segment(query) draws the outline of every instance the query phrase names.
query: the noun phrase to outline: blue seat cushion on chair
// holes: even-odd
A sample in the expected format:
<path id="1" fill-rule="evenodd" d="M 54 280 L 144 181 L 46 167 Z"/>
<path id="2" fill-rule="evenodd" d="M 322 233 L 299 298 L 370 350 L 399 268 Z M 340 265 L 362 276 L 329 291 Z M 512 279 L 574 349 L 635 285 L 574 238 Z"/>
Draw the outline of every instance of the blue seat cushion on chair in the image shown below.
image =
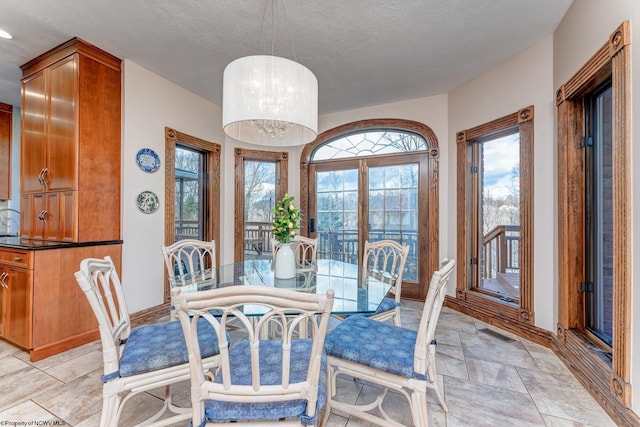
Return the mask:
<path id="1" fill-rule="evenodd" d="M 400 305 L 395 301 L 396 300 L 391 298 L 385 297 L 374 314 L 378 314 L 384 312 L 392 310 L 393 310 Z M 372 314 L 367 314 L 370 315 Z"/>
<path id="2" fill-rule="evenodd" d="M 302 423 L 308 425 L 314 425 L 316 417 L 306 418 L 307 401 L 303 399 L 269 402 L 254 402 L 244 403 L 209 400 L 205 401 L 205 417 L 211 421 L 238 420 L 276 420 L 281 418 L 300 417 Z M 259 344 L 259 351 L 260 377 L 261 385 L 272 385 L 281 383 L 282 373 L 282 340 L 262 340 Z M 244 340 L 234 345 L 230 352 L 230 368 L 232 384 L 245 385 L 252 385 L 252 378 L 249 341 Z M 292 340 L 290 371 L 290 383 L 302 382 L 306 380 L 312 341 L 311 339 Z M 319 383 L 316 416 L 326 401 L 326 358 L 323 352 Z M 222 376 L 219 372 L 214 381 L 222 384 Z"/>
<path id="3" fill-rule="evenodd" d="M 426 376 L 414 372 L 414 353 L 417 336 L 417 331 L 374 320 L 364 316 L 351 316 L 343 321 L 327 335 L 325 343 L 325 350 L 327 354 L 387 372 L 409 378 L 426 379 Z"/>
<path id="4" fill-rule="evenodd" d="M 126 342 L 120 362 L 120 376 L 125 377 L 188 363 L 188 354 L 184 335 L 179 321 L 161 323 L 134 328 Z M 212 326 L 204 319 L 200 319 L 198 328 L 201 356 L 205 358 L 219 354 L 218 340 Z"/>

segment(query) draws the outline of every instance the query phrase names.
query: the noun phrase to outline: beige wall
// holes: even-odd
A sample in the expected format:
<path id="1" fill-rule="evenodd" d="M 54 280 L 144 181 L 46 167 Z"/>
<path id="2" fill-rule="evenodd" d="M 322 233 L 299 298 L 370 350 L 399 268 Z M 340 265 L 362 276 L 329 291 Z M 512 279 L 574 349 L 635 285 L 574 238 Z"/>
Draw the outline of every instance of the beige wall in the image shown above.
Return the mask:
<path id="1" fill-rule="evenodd" d="M 134 312 L 163 303 L 164 266 L 160 247 L 163 243 L 164 219 L 164 160 L 164 127 L 168 126 L 196 137 L 218 143 L 222 140 L 221 121 L 221 108 L 139 66 L 131 61 L 124 60 L 124 74 L 122 178 L 122 216 L 123 262 L 121 274 L 129 310 Z M 146 173 L 137 166 L 135 159 L 136 153 L 142 148 L 152 148 L 161 158 L 161 168 L 153 173 Z M 160 197 L 160 209 L 152 214 L 144 214 L 137 209 L 135 201 L 138 194 L 145 190 L 151 190 Z"/>
<path id="2" fill-rule="evenodd" d="M 637 151 L 639 144 L 633 128 L 633 123 L 640 123 L 640 79 L 640 57 L 637 53 L 640 46 L 640 30 L 637 26 L 640 22 L 640 3 L 636 0 L 610 0 L 606 2 L 598 0 L 575 0 L 554 34 L 554 87 L 557 88 L 566 81 L 606 42 L 613 31 L 625 20 L 631 20 L 632 72 L 632 118 L 631 122 L 633 135 L 632 150 L 632 211 L 636 216 L 640 209 L 640 174 L 635 172 L 640 170 L 640 158 Z M 632 384 L 634 388 L 632 407 L 636 414 L 640 413 L 640 291 L 637 285 L 640 281 L 640 268 L 634 268 L 640 264 L 640 227 L 635 226 L 638 222 L 634 221 L 631 229 L 633 261 L 631 266 L 633 287 L 632 294 L 632 317 L 629 321 L 631 325 L 632 348 Z"/>
<path id="3" fill-rule="evenodd" d="M 552 62 L 553 40 L 549 37 L 483 74 L 462 85 L 449 93 L 449 137 L 447 142 L 451 152 L 455 153 L 455 137 L 456 133 L 517 111 L 532 104 L 535 110 L 534 123 L 534 282 L 534 301 L 535 325 L 550 331 L 554 331 L 557 296 L 555 229 L 555 213 L 556 209 L 555 186 L 554 111 L 554 89 L 552 83 Z M 445 235 L 449 242 L 456 242 L 456 193 L 451 191 L 444 210 L 450 219 Z M 446 168 L 442 169 L 447 175 L 449 188 L 456 189 L 456 157 L 451 155 Z"/>

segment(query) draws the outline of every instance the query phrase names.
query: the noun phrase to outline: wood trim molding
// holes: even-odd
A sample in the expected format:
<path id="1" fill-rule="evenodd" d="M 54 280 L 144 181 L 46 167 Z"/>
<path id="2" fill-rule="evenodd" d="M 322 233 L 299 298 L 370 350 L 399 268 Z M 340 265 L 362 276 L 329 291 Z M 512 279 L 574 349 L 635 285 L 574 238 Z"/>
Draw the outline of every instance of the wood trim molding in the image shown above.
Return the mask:
<path id="1" fill-rule="evenodd" d="M 76 37 L 38 56 L 20 67 L 23 72 L 23 78 L 28 76 L 74 53 L 80 53 L 117 71 L 121 71 L 121 60 L 113 55 L 77 37 Z"/>
<path id="2" fill-rule="evenodd" d="M 276 182 L 275 191 L 277 200 L 281 199 L 288 190 L 288 152 L 278 152 L 247 149 L 236 147 L 234 151 L 235 190 L 234 205 L 234 262 L 241 262 L 244 258 L 244 160 L 267 161 L 273 161 L 276 165 Z"/>
<path id="3" fill-rule="evenodd" d="M 508 313 L 498 312 L 487 306 L 485 301 L 478 299 L 470 301 L 463 301 L 455 297 L 446 295 L 444 305 L 455 310 L 468 315 L 491 325 L 496 326 L 513 333 L 521 337 L 537 343 L 551 349 L 553 338 L 553 333 L 530 324 L 521 322 Z"/>
<path id="4" fill-rule="evenodd" d="M 527 106 L 515 112 L 483 124 L 456 133 L 457 157 L 457 256 L 458 262 L 455 304 L 474 314 L 494 313 L 496 324 L 512 329 L 514 322 L 525 330 L 531 325 L 535 325 L 534 299 L 533 252 L 534 176 L 534 123 L 535 111 L 534 106 Z M 520 273 L 520 297 L 519 306 L 503 302 L 494 297 L 476 291 L 477 284 L 472 283 L 473 274 L 468 261 L 471 256 L 470 242 L 472 234 L 469 218 L 475 208 L 471 209 L 467 198 L 471 191 L 472 184 L 468 170 L 469 155 L 468 150 L 469 145 L 490 135 L 518 126 L 520 137 L 520 230 L 521 242 L 519 255 L 521 260 Z"/>
<path id="5" fill-rule="evenodd" d="M 579 333 L 574 330 L 565 330 L 559 325 L 559 332 L 552 341 L 552 349 L 571 371 L 574 375 L 619 426 L 640 426 L 640 417 L 622 402 L 621 396 L 629 395 L 631 385 L 613 374 L 609 375 L 611 371 L 607 363 L 602 360 L 596 353 L 592 351 L 590 343 Z"/>
<path id="6" fill-rule="evenodd" d="M 631 420 L 625 411 L 631 404 L 631 333 L 629 320 L 631 316 L 631 226 L 631 118 L 630 23 L 626 20 L 610 36 L 600 49 L 565 83 L 557 90 L 558 149 L 558 334 L 555 345 L 574 372 L 615 420 Z M 613 216 L 614 220 L 613 243 L 613 338 L 611 366 L 601 361 L 584 335 L 584 301 L 578 287 L 584 276 L 584 206 L 584 153 L 578 149 L 584 131 L 583 120 L 583 98 L 603 82 L 610 78 L 612 82 L 613 128 L 612 138 L 613 150 Z M 634 421 L 639 423 L 636 415 Z"/>
<path id="7" fill-rule="evenodd" d="M 178 143 L 191 147 L 206 153 L 208 178 L 206 185 L 206 197 L 209 218 L 205 218 L 205 236 L 207 240 L 214 240 L 219 245 L 221 233 L 220 224 L 220 193 L 221 171 L 221 145 L 186 134 L 169 127 L 165 127 L 165 207 L 164 230 L 164 245 L 174 244 L 175 232 L 175 214 L 174 210 L 175 200 L 175 150 Z M 164 301 L 170 301 L 170 290 L 168 280 L 165 273 Z M 220 251 L 217 251 L 217 263 L 219 264 Z"/>

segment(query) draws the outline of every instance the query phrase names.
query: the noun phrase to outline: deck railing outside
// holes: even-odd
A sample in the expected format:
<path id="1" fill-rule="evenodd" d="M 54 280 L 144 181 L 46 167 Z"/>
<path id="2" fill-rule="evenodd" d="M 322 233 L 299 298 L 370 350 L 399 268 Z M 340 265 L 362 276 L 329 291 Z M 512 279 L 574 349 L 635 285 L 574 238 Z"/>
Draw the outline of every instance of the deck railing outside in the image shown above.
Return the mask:
<path id="1" fill-rule="evenodd" d="M 518 225 L 499 225 L 494 228 L 483 237 L 483 252 L 484 257 L 482 278 L 495 278 L 498 273 L 515 273 L 519 272 L 519 244 L 520 238 Z"/>
<path id="2" fill-rule="evenodd" d="M 199 239 L 200 234 L 200 230 L 199 221 L 195 220 L 189 221 L 185 220 L 181 221 L 175 220 L 175 240 L 177 241 L 185 239 Z"/>
<path id="3" fill-rule="evenodd" d="M 318 248 L 317 257 L 323 259 L 333 259 L 349 263 L 358 264 L 359 260 L 358 247 L 358 230 L 341 230 L 336 232 L 332 231 L 318 231 Z M 271 257 L 271 222 L 245 221 L 244 234 L 244 244 L 245 258 L 249 259 Z M 372 241 L 390 239 L 409 245 L 410 249 L 408 258 L 403 277 L 408 280 L 417 280 L 417 233 L 393 230 L 371 230 L 369 237 Z M 176 241 L 187 238 L 199 238 L 199 221 L 176 221 L 175 226 Z"/>

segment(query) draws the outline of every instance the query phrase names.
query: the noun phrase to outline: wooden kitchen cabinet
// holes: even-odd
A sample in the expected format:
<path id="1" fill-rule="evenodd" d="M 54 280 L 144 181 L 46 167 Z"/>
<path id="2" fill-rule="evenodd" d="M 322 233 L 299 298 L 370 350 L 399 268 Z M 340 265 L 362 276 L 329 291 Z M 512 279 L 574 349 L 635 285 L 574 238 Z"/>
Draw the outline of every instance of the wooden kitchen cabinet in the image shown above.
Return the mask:
<path id="1" fill-rule="evenodd" d="M 36 361 L 92 341 L 99 337 L 98 325 L 92 310 L 84 294 L 75 280 L 74 272 L 79 270 L 80 262 L 86 258 L 103 258 L 110 255 L 119 271 L 121 264 L 121 250 L 122 246 L 120 242 L 105 242 L 99 245 L 61 244 L 54 246 L 44 246 L 34 250 L 4 247 L 0 247 L 0 302 L 2 309 L 0 316 L 0 338 L 29 351 L 31 361 Z"/>
<path id="2" fill-rule="evenodd" d="M 11 161 L 12 127 L 13 106 L 6 104 L 0 102 L 0 200 L 7 200 L 11 198 Z"/>
<path id="3" fill-rule="evenodd" d="M 76 204 L 77 191 L 60 191 L 43 193 L 23 194 L 21 201 L 21 212 L 22 236 L 28 236 L 32 239 L 57 241 L 74 242 L 77 234 L 76 226 L 78 222 L 75 216 L 77 211 Z"/>
<path id="4" fill-rule="evenodd" d="M 60 241 L 85 242 L 120 239 L 121 112 L 121 60 L 79 39 L 75 38 L 21 66 L 23 71 L 22 90 L 21 189 L 22 202 L 21 233 L 23 238 Z"/>
<path id="5" fill-rule="evenodd" d="M 14 251 L 0 250 L 0 292 L 2 292 L 2 319 L 1 336 L 12 343 L 24 348 L 28 348 L 32 338 L 32 286 L 33 282 L 30 258 L 26 251 Z"/>

